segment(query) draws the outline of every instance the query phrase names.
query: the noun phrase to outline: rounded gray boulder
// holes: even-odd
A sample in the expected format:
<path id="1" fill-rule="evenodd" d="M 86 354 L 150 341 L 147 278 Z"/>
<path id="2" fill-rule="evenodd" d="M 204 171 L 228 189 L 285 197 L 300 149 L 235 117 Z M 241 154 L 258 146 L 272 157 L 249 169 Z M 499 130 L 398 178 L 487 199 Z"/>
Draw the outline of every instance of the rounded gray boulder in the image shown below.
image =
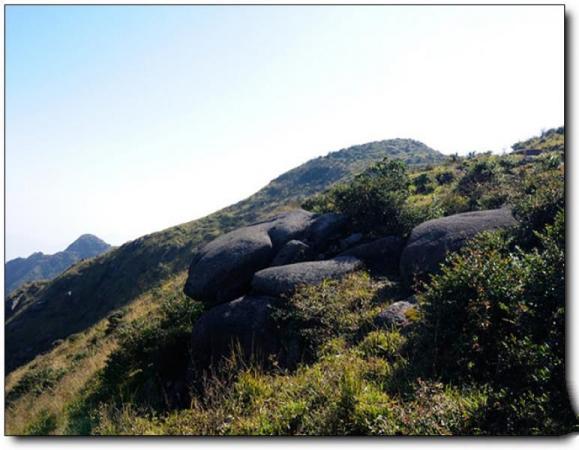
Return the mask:
<path id="1" fill-rule="evenodd" d="M 255 274 L 253 279 L 252 286 L 255 291 L 267 295 L 278 296 L 290 294 L 299 286 L 304 284 L 311 285 L 319 284 L 326 279 L 335 279 L 362 268 L 363 264 L 358 258 L 347 256 L 321 261 L 313 261 L 268 268 L 260 271 Z"/>
<path id="2" fill-rule="evenodd" d="M 194 371 L 201 372 L 211 369 L 219 370 L 220 363 L 234 355 L 238 362 L 265 364 L 273 358 L 277 360 L 282 356 L 282 344 L 279 330 L 272 315 L 273 310 L 284 300 L 265 296 L 257 296 L 249 295 L 214 307 L 202 315 L 196 322 L 193 327 L 191 339 L 191 352 Z"/>
<path id="3" fill-rule="evenodd" d="M 424 222 L 413 229 L 401 256 L 400 271 L 404 283 L 408 286 L 412 285 L 415 278 L 420 278 L 427 274 L 437 273 L 441 264 L 448 253 L 459 249 L 470 239 L 481 232 L 507 228 L 515 225 L 516 221 L 508 208 L 491 210 L 463 213 Z"/>

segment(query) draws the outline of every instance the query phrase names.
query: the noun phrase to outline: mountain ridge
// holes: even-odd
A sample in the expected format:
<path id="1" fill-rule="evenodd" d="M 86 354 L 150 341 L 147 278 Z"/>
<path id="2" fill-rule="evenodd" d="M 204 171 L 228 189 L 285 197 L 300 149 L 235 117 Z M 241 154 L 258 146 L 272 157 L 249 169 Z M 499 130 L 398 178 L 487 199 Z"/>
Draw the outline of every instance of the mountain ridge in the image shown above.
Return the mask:
<path id="1" fill-rule="evenodd" d="M 91 260 L 77 263 L 51 282 L 21 300 L 25 306 L 7 319 L 6 326 L 6 371 L 10 371 L 50 348 L 53 342 L 83 330 L 104 317 L 111 311 L 129 303 L 140 294 L 158 285 L 168 277 L 185 270 L 198 246 L 225 232 L 270 216 L 284 209 L 297 205 L 309 196 L 322 191 L 337 182 L 345 180 L 385 157 L 400 159 L 410 165 L 425 165 L 442 161 L 446 158 L 443 154 L 417 141 L 410 139 L 391 139 L 348 147 L 311 160 L 281 175 L 250 197 L 202 218 L 140 237 Z"/>
<path id="2" fill-rule="evenodd" d="M 26 258 L 20 257 L 7 261 L 5 265 L 5 294 L 9 294 L 26 283 L 43 280 L 49 280 L 59 275 L 80 260 L 97 256 L 105 252 L 111 248 L 109 244 L 97 237 L 91 234 L 84 234 L 67 246 L 65 250 L 57 252 L 53 254 L 45 254 L 41 251 L 35 252 Z"/>

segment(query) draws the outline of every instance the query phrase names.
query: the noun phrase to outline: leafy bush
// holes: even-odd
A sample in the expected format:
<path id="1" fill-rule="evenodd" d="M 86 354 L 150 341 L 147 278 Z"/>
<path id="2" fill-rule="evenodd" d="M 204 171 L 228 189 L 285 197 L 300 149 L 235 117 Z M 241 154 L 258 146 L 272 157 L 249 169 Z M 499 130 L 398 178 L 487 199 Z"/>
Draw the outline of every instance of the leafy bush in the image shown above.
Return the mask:
<path id="1" fill-rule="evenodd" d="M 540 247 L 527 252 L 512 247 L 511 239 L 500 233 L 484 233 L 461 252 L 450 257 L 441 274 L 434 276 L 422 295 L 424 319 L 415 350 L 427 373 L 447 381 L 485 383 L 492 387 L 487 414 L 483 422 L 487 432 L 513 434 L 549 433 L 556 434 L 568 432 L 576 423 L 567 395 L 564 372 L 564 318 L 565 296 L 564 273 L 564 215 L 559 211 L 553 226 L 548 226 L 544 234 L 536 233 Z"/>
<path id="2" fill-rule="evenodd" d="M 297 290 L 282 309 L 277 310 L 277 318 L 282 328 L 286 330 L 289 340 L 297 337 L 300 342 L 300 347 L 304 348 L 306 359 L 313 360 L 319 355 L 319 351 L 323 344 L 338 336 L 347 339 L 352 339 L 361 329 L 369 327 L 373 318 L 379 311 L 376 306 L 381 285 L 373 281 L 367 273 L 362 272 L 349 275 L 341 280 L 327 280 L 319 286 L 304 286 Z"/>
<path id="3" fill-rule="evenodd" d="M 413 224 L 409 223 L 405 207 L 409 192 L 410 182 L 404 165 L 401 161 L 385 159 L 356 176 L 351 182 L 337 185 L 325 193 L 309 200 L 304 203 L 304 208 L 319 212 L 326 212 L 331 211 L 344 213 L 349 219 L 352 225 L 356 230 L 380 234 L 403 234 L 409 230 Z"/>
<path id="4" fill-rule="evenodd" d="M 187 403 L 185 382 L 189 351 L 190 334 L 193 323 L 201 311 L 201 305 L 181 294 L 165 298 L 160 307 L 159 317 L 150 317 L 130 323 L 120 330 L 119 344 L 118 349 L 111 354 L 103 371 L 101 383 L 102 389 L 101 396 L 126 401 L 130 400 L 137 405 L 145 405 L 157 409 L 179 406 Z"/>
<path id="5" fill-rule="evenodd" d="M 564 182 L 559 171 L 538 172 L 533 170 L 524 177 L 519 189 L 512 199 L 514 216 L 520 221 L 518 240 L 521 245 L 528 249 L 539 242 L 535 232 L 543 230 L 545 226 L 552 223 L 558 211 L 565 209 Z"/>
<path id="6" fill-rule="evenodd" d="M 428 173 L 422 173 L 412 179 L 412 182 L 415 187 L 416 192 L 420 194 L 427 194 L 431 193 L 434 189 L 431 178 Z"/>

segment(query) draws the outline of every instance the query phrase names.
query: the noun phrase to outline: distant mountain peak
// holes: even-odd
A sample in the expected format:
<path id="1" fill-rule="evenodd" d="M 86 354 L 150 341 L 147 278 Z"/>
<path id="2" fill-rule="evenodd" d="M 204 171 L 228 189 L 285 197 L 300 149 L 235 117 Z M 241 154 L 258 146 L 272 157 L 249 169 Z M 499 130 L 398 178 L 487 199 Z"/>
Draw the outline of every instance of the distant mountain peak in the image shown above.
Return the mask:
<path id="1" fill-rule="evenodd" d="M 35 252 L 27 258 L 17 258 L 7 262 L 5 265 L 5 293 L 9 293 L 26 283 L 39 280 L 49 280 L 59 275 L 80 260 L 94 257 L 103 253 L 109 249 L 110 245 L 94 235 L 88 234 L 83 234 L 67 247 L 64 251 L 58 252 L 52 255 L 47 255 L 40 252 Z"/>
<path id="2" fill-rule="evenodd" d="M 93 256 L 109 248 L 111 246 L 96 236 L 91 234 L 83 234 L 68 246 L 65 251 L 68 252 L 73 252 L 84 255 L 85 254 L 94 254 Z"/>

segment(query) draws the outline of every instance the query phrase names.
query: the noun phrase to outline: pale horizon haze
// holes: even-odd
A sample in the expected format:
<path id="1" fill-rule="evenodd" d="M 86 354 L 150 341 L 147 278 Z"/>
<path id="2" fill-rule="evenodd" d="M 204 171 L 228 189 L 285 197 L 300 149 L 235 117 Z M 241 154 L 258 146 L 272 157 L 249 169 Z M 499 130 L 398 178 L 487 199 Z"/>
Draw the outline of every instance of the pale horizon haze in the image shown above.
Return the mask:
<path id="1" fill-rule="evenodd" d="M 383 139 L 412 138 L 446 154 L 508 150 L 512 144 L 564 123 L 564 6 L 357 6 L 323 7 L 305 6 L 10 6 L 6 7 L 5 97 L 6 145 L 6 260 L 36 252 L 54 253 L 63 249 L 83 233 L 91 233 L 114 245 L 206 215 L 249 196 L 282 173 L 313 158 L 350 146 Z"/>

